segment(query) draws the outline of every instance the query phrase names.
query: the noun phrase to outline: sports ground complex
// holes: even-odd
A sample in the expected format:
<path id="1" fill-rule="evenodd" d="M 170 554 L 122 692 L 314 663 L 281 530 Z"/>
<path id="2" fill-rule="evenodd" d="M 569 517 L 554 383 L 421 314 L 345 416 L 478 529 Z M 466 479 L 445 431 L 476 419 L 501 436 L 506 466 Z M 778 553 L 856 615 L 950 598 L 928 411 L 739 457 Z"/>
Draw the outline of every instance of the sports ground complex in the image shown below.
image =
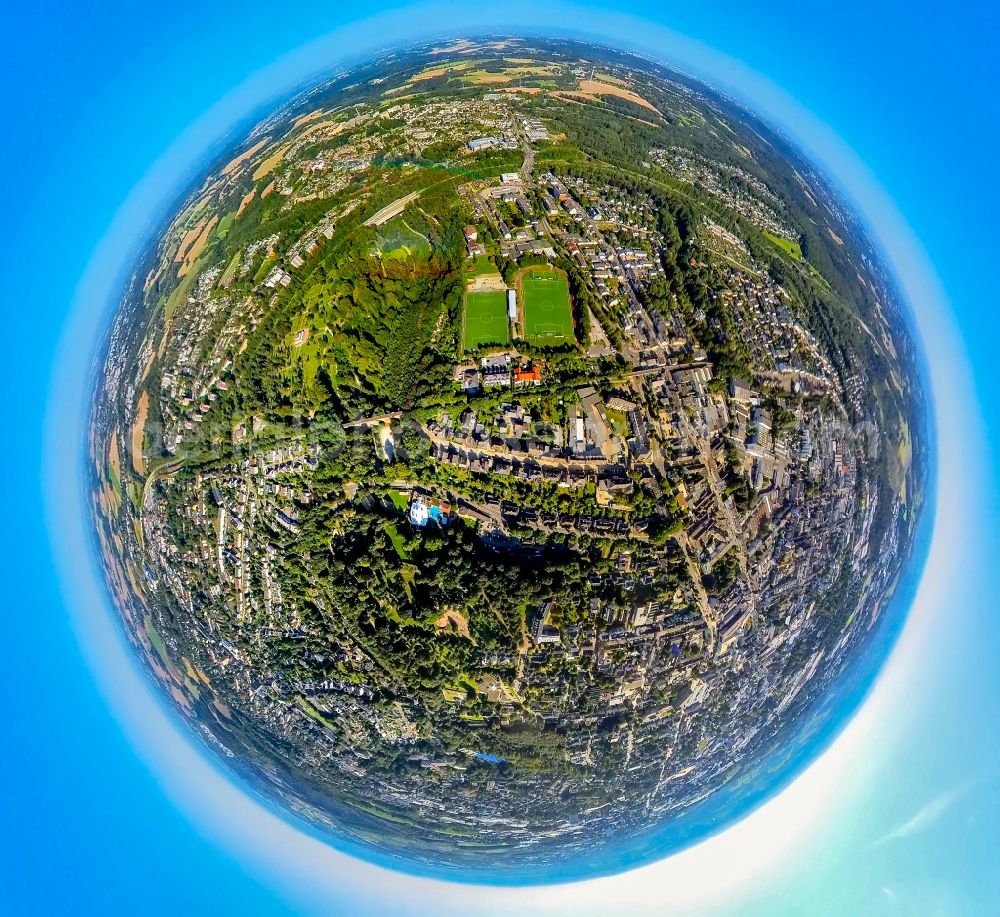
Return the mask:
<path id="1" fill-rule="evenodd" d="M 567 278 L 563 272 L 551 267 L 540 266 L 524 269 L 515 281 L 520 307 L 520 323 L 525 340 L 536 347 L 557 346 L 574 341 L 574 328 Z M 466 293 L 462 344 L 466 351 L 492 345 L 506 346 L 510 341 L 510 330 L 507 303 L 507 293 L 500 277 L 496 274 L 496 286 L 474 280 Z"/>

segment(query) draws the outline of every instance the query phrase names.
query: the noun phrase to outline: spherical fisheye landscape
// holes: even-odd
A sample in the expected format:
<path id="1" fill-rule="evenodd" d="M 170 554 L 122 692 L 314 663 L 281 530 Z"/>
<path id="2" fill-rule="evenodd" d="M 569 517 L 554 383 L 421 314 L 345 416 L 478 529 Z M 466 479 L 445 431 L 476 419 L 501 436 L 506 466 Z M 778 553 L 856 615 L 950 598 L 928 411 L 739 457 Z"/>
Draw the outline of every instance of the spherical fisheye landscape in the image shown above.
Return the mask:
<path id="1" fill-rule="evenodd" d="M 685 845 L 731 822 L 803 765 L 874 675 L 906 609 L 892 599 L 909 568 L 927 473 L 926 408 L 910 324 L 889 269 L 851 206 L 789 140 L 736 102 L 686 75 L 629 53 L 562 40 L 509 38 L 420 45 L 332 75 L 299 92 L 207 164 L 139 254 L 106 337 L 92 399 L 89 464 L 96 543 L 123 629 L 167 704 L 246 786 L 351 851 L 417 870 L 503 881 L 544 881 L 618 870 Z"/>

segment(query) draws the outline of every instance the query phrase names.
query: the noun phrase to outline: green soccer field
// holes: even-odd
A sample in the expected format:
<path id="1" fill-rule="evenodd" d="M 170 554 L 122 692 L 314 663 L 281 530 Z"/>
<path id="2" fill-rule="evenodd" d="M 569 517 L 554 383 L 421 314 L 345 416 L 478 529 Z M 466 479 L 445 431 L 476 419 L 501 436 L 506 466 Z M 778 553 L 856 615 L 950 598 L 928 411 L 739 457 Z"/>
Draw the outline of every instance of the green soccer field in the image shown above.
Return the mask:
<path id="1" fill-rule="evenodd" d="M 528 342 L 537 346 L 557 346 L 574 340 L 574 328 L 567 279 L 563 273 L 555 270 L 533 269 L 526 272 L 521 279 L 525 336 Z"/>
<path id="2" fill-rule="evenodd" d="M 509 327 L 506 302 L 506 292 L 502 290 L 471 292 L 466 294 L 463 345 L 466 350 L 472 350 L 485 345 L 506 345 L 509 341 Z"/>

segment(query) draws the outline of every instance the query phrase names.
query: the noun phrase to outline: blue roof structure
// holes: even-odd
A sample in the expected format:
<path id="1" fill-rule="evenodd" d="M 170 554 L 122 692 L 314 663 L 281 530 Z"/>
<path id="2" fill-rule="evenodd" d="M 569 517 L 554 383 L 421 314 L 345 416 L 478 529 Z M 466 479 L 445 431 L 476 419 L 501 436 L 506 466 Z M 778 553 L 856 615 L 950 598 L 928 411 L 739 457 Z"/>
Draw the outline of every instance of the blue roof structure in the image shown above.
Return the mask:
<path id="1" fill-rule="evenodd" d="M 428 522 L 429 514 L 427 505 L 421 500 L 417 499 L 412 502 L 410 507 L 409 516 L 411 523 L 416 526 L 421 527 L 425 526 Z"/>

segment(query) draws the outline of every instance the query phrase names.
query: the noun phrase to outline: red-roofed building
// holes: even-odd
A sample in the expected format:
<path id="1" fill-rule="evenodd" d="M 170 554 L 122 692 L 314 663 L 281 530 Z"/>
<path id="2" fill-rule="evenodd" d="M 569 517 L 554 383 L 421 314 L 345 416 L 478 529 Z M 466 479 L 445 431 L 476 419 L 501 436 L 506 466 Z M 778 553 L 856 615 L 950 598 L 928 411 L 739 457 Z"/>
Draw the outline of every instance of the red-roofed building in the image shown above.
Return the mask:
<path id="1" fill-rule="evenodd" d="M 514 387 L 528 385 L 541 385 L 541 371 L 540 367 L 536 365 L 526 369 L 515 369 L 513 375 L 513 383 Z"/>

